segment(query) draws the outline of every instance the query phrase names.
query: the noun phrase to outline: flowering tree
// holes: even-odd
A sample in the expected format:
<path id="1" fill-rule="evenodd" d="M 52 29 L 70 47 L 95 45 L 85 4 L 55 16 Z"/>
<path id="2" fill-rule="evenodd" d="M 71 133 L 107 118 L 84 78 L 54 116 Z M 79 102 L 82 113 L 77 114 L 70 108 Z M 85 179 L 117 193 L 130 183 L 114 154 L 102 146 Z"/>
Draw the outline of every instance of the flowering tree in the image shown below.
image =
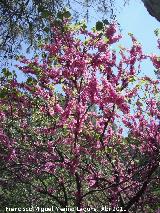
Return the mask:
<path id="1" fill-rule="evenodd" d="M 0 98 L 0 112 L 2 121 L 0 125 L 1 169 L 2 178 L 0 180 L 2 190 L 10 183 L 15 183 L 26 190 L 25 193 L 30 205 L 43 204 L 47 203 L 60 208 L 65 208 L 66 212 L 70 212 L 69 207 L 77 207 L 76 212 L 80 209 L 91 207 L 93 212 L 99 209 L 105 212 L 109 206 L 111 211 L 118 212 L 120 208 L 128 212 L 153 212 L 158 209 L 159 189 L 158 167 L 160 158 L 159 153 L 160 134 L 159 123 L 160 114 L 158 107 L 159 81 L 139 76 L 141 69 L 140 65 L 143 60 L 151 60 L 156 68 L 160 68 L 160 63 L 157 56 L 148 56 L 144 54 L 140 45 L 131 33 L 130 35 L 133 44 L 131 48 L 116 47 L 115 43 L 119 41 L 121 36 L 116 29 L 116 24 L 106 25 L 101 22 L 96 22 L 96 28 L 90 33 L 83 22 L 72 25 L 68 19 L 55 20 L 53 29 L 54 43 L 41 45 L 41 56 L 35 56 L 31 61 L 20 55 L 19 60 L 23 65 L 17 67 L 26 75 L 26 80 L 18 83 L 16 75 L 5 68 L 1 79 Z"/>

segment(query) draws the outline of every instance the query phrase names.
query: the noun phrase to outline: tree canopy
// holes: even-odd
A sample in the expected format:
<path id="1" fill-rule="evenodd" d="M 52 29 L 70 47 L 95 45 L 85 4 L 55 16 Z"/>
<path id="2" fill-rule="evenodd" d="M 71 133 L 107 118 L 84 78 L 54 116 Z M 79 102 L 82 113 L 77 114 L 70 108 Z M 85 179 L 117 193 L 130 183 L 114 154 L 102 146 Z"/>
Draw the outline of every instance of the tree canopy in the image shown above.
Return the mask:
<path id="1" fill-rule="evenodd" d="M 99 0 L 95 1 L 91 0 L 80 0 L 76 1 L 72 0 L 73 1 L 67 0 L 29 0 L 2 0 L 0 3 L 0 50 L 3 55 L 13 57 L 14 53 L 17 53 L 26 42 L 29 50 L 29 47 L 37 48 L 38 40 L 45 39 L 49 41 L 51 38 L 51 34 L 50 36 L 51 30 L 52 22 L 55 17 L 59 11 L 62 11 L 66 6 L 70 10 L 73 16 L 77 19 L 79 14 L 86 17 L 89 13 L 90 8 L 94 8 L 100 12 L 101 12 L 109 19 L 110 17 L 114 19 L 116 12 L 114 9 L 115 5 L 115 0 Z M 125 4 L 128 0 L 123 0 Z M 76 5 L 76 7 L 73 6 Z M 81 8 L 81 10 L 78 9 Z"/>

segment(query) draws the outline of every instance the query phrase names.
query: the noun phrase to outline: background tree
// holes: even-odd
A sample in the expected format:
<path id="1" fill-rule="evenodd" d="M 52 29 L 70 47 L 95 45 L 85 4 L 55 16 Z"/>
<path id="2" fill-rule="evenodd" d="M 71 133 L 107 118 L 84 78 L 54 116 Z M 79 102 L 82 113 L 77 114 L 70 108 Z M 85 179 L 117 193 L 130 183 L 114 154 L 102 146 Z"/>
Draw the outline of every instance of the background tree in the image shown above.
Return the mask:
<path id="1" fill-rule="evenodd" d="M 37 48 L 38 43 L 41 39 L 49 41 L 51 40 L 51 33 L 50 28 L 51 30 L 52 21 L 59 10 L 63 10 L 63 8 L 68 7 L 72 12 L 73 15 L 77 20 L 79 15 L 87 17 L 90 16 L 90 9 L 93 8 L 104 14 L 105 18 L 112 19 L 116 16 L 115 3 L 117 2 L 113 0 L 100 0 L 96 1 L 90 0 L 81 0 L 77 1 L 71 0 L 72 1 L 63 0 L 65 1 L 59 0 L 19 0 L 21 1 L 13 0 L 1 0 L 0 3 L 0 47 L 1 55 L 7 57 L 7 56 L 12 58 L 17 51 L 20 50 L 24 43 L 27 43 L 28 48 L 27 51 L 32 47 Z M 82 9 L 82 11 L 79 11 L 80 6 Z M 124 0 L 125 4 L 128 0 Z M 78 5 L 75 8 L 74 5 Z"/>

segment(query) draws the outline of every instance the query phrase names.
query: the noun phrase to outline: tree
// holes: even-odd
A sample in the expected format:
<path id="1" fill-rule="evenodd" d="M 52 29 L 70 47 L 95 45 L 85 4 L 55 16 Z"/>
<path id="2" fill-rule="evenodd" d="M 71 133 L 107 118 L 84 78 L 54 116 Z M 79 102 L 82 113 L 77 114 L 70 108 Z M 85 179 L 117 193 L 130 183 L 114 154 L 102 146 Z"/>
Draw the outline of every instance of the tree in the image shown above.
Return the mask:
<path id="1" fill-rule="evenodd" d="M 160 2 L 157 0 L 142 0 L 144 4 L 144 5 L 148 11 L 150 15 L 154 17 L 159 21 L 160 21 Z"/>
<path id="2" fill-rule="evenodd" d="M 89 8 L 93 7 L 100 12 L 104 12 L 102 13 L 105 14 L 105 17 L 115 17 L 114 4 L 114 0 L 101 0 L 95 1 L 89 0 L 75 1 L 65 0 L 67 1 L 57 0 L 18 0 L 20 1 L 14 0 L 0 1 L 0 26 L 1 24 L 0 33 L 0 50 L 3 56 L 11 58 L 15 56 L 15 52 L 17 55 L 17 50 L 21 50 L 22 46 L 24 46 L 24 43 L 27 43 L 27 52 L 32 48 L 36 49 L 40 40 L 46 40 L 47 42 L 51 41 L 51 37 L 52 37 L 51 33 L 52 21 L 55 17 L 57 15 L 58 11 L 62 11 L 66 6 L 71 10 L 73 15 L 77 20 L 79 15 L 88 16 L 89 12 Z M 79 11 L 79 7 L 83 7 L 81 11 Z M 75 10 L 74 4 L 78 5 Z M 126 2 L 126 0 L 123 1 Z"/>
<path id="3" fill-rule="evenodd" d="M 160 135 L 159 128 L 159 120 L 160 114 L 158 107 L 159 81 L 139 76 L 141 62 L 145 60 L 151 60 L 156 68 L 160 67 L 159 57 L 153 55 L 149 56 L 144 54 L 140 45 L 134 37 L 130 34 L 133 44 L 131 48 L 127 49 L 123 47 L 115 48 L 116 43 L 120 40 L 121 36 L 116 30 L 116 24 L 107 25 L 102 22 L 98 22 L 92 32 L 87 31 L 85 23 L 72 24 L 69 19 L 62 17 L 55 21 L 52 29 L 54 33 L 54 44 L 41 44 L 42 56 L 35 56 L 31 61 L 20 55 L 19 60 L 23 65 L 17 66 L 26 76 L 26 81 L 18 82 L 15 74 L 4 68 L 1 80 L 0 96 L 1 100 L 0 105 L 2 121 L 0 125 L 1 156 L 1 190 L 4 197 L 7 184 L 14 182 L 21 187 L 21 193 L 26 193 L 26 205 L 30 197 L 30 205 L 49 204 L 60 210 L 64 209 L 70 213 L 69 207 L 75 207 L 75 212 L 89 206 L 93 211 L 107 211 L 106 208 L 111 208 L 111 212 L 117 212 L 120 208 L 129 212 L 154 212 L 158 209 L 159 193 L 158 183 L 159 183 L 158 169 L 160 157 L 159 152 Z M 9 194 L 15 194 L 14 188 Z M 21 205 L 25 203 L 22 199 Z"/>

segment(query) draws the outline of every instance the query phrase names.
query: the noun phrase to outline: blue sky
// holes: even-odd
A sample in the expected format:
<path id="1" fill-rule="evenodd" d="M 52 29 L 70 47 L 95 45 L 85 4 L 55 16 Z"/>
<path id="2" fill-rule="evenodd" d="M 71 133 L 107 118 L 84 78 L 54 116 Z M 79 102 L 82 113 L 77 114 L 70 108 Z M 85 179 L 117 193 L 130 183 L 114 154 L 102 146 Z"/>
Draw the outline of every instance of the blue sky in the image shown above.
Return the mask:
<path id="1" fill-rule="evenodd" d="M 145 51 L 150 52 L 154 52 L 157 50 L 156 45 L 156 38 L 154 35 L 154 31 L 156 28 L 160 28 L 160 24 L 154 17 L 150 16 L 148 12 L 144 6 L 143 3 L 141 3 L 137 1 L 130 1 L 130 4 L 124 8 L 122 10 L 119 14 L 118 16 L 118 20 L 120 23 L 123 30 L 123 34 L 129 32 L 133 33 L 143 45 Z"/>
<path id="2" fill-rule="evenodd" d="M 150 15 L 149 14 L 147 10 L 144 6 L 141 0 L 130 0 L 128 4 L 124 7 L 122 2 L 125 0 L 115 0 L 117 12 L 117 20 L 120 24 L 122 29 L 122 33 L 125 37 L 124 41 L 127 45 L 129 41 L 127 38 L 128 36 L 127 37 L 128 32 L 130 32 L 134 34 L 143 45 L 144 46 L 144 50 L 148 52 L 154 52 L 157 50 L 156 45 L 156 38 L 154 34 L 154 30 L 158 28 L 160 28 L 160 22 L 158 22 L 155 18 Z M 102 15 L 99 13 L 95 12 L 95 10 L 91 9 L 89 24 L 91 26 L 93 26 L 97 20 L 102 20 Z"/>
<path id="3" fill-rule="evenodd" d="M 154 29 L 160 28 L 160 22 L 158 22 L 155 18 L 150 15 L 149 14 L 147 10 L 144 6 L 141 0 L 130 0 L 128 4 L 124 7 L 123 6 L 123 0 L 117 0 L 116 6 L 117 10 L 117 20 L 119 24 L 120 22 L 120 27 L 122 28 L 122 32 L 123 38 L 120 42 L 124 47 L 128 46 L 129 47 L 131 43 L 130 37 L 128 35 L 129 32 L 134 34 L 134 35 L 137 39 L 142 45 L 144 52 L 148 54 L 155 53 L 159 55 L 160 55 L 160 50 L 158 50 L 157 45 L 157 39 L 154 33 Z M 149 61 L 145 61 L 145 63 L 143 63 L 143 73 L 153 78 L 155 78 L 154 71 L 153 72 L 154 69 L 152 65 Z M 89 26 L 94 26 L 96 21 L 98 20 L 102 20 L 102 15 L 92 10 L 91 15 L 91 17 L 89 21 Z"/>
<path id="4" fill-rule="evenodd" d="M 138 40 L 142 45 L 145 52 L 150 54 L 151 53 L 155 53 L 160 55 L 160 52 L 157 47 L 157 39 L 154 33 L 154 29 L 160 28 L 160 22 L 157 21 L 154 17 L 150 16 L 148 12 L 141 1 L 135 0 L 129 2 L 131 3 L 121 10 L 121 12 L 118 17 L 118 20 L 123 30 L 123 34 L 124 38 L 123 40 L 126 45 L 129 43 L 127 33 L 130 32 L 134 34 Z M 148 75 L 154 78 L 155 77 L 151 63 L 147 62 L 146 61 L 143 65 L 143 72 Z"/>
<path id="5" fill-rule="evenodd" d="M 154 33 L 154 29 L 160 28 L 160 22 L 157 21 L 154 17 L 150 16 L 148 12 L 141 1 L 135 0 L 129 2 L 131 3 L 121 10 L 121 12 L 118 17 L 118 21 L 119 21 L 123 30 L 124 42 L 127 45 L 129 43 L 127 33 L 130 32 L 134 34 L 138 40 L 142 45 L 145 52 L 149 54 L 154 53 L 160 55 L 160 50 L 158 50 L 157 45 L 157 39 Z M 143 65 L 143 72 L 148 75 L 154 78 L 156 78 L 155 77 L 151 63 L 146 61 Z"/>

